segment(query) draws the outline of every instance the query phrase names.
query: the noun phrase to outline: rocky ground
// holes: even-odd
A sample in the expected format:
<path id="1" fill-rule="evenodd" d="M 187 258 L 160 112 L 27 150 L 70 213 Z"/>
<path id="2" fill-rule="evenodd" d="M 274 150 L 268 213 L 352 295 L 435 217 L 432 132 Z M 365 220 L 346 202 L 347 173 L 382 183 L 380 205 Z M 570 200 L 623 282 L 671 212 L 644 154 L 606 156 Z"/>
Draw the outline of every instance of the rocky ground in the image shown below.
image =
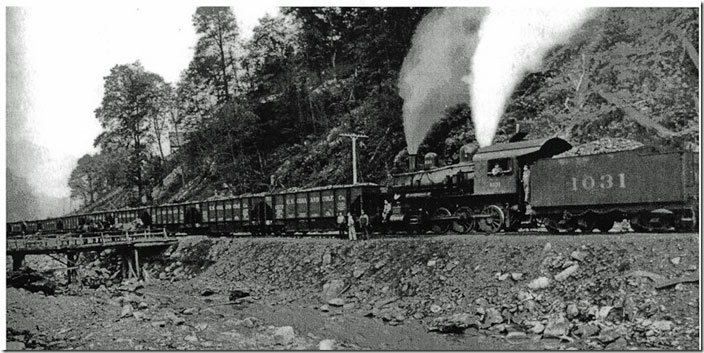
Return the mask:
<path id="1" fill-rule="evenodd" d="M 285 238 L 245 239 L 184 237 L 179 246 L 160 254 L 145 254 L 147 281 L 122 283 L 116 276 L 116 259 L 109 251 L 85 260 L 89 264 L 81 270 L 83 286 L 63 287 L 60 271 L 56 277 L 58 290 L 50 295 L 14 287 L 7 290 L 7 349 L 88 349 L 93 350 L 140 349 L 226 349 L 390 349 L 394 350 L 575 349 L 700 349 L 699 306 L 699 243 L 697 234 L 594 234 L 582 236 L 486 236 L 482 235 L 381 239 L 353 243 L 335 239 Z M 30 261 L 30 266 L 55 266 Z"/>

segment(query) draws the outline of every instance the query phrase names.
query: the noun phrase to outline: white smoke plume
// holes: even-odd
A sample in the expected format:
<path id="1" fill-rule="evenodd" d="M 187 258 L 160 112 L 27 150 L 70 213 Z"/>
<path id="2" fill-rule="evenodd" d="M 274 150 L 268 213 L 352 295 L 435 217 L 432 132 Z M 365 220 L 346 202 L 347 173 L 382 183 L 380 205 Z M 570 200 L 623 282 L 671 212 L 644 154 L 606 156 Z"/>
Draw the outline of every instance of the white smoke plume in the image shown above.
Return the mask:
<path id="1" fill-rule="evenodd" d="M 527 72 L 538 70 L 547 51 L 559 44 L 566 42 L 574 31 L 595 13 L 595 9 L 579 8 L 514 8 L 491 8 L 482 22 L 479 32 L 479 40 L 472 61 L 472 75 L 468 79 L 470 84 L 472 116 L 477 140 L 480 146 L 491 145 L 508 99 L 516 86 Z"/>
<path id="2" fill-rule="evenodd" d="M 404 99 L 403 112 L 408 154 L 416 154 L 419 146 L 430 129 L 443 115 L 444 110 L 449 106 L 468 101 L 470 95 L 466 83 L 461 79 L 470 73 L 470 61 L 477 43 L 477 34 L 480 22 L 486 12 L 485 8 L 448 8 L 434 10 L 421 21 L 414 35 L 412 47 L 404 61 L 399 80 L 399 94 Z"/>

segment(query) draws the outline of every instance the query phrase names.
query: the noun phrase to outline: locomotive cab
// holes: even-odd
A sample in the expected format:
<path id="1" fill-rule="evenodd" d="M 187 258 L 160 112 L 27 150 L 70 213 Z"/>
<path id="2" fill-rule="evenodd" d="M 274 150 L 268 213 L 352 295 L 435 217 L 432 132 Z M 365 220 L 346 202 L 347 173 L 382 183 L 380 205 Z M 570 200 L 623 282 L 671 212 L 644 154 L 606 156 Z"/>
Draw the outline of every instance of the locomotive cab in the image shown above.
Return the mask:
<path id="1" fill-rule="evenodd" d="M 569 150 L 572 146 L 565 140 L 558 138 L 539 139 L 496 144 L 491 146 L 479 149 L 473 158 L 476 172 L 475 183 L 475 195 L 490 195 L 515 194 L 520 193 L 523 167 L 532 165 L 536 160 L 551 157 Z"/>

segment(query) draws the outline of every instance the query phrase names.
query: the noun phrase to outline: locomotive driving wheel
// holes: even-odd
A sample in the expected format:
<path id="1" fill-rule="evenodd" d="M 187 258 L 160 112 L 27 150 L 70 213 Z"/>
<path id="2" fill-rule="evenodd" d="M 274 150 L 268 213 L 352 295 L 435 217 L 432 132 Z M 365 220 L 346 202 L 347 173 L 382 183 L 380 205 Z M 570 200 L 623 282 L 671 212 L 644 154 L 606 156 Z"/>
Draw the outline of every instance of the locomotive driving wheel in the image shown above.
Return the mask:
<path id="1" fill-rule="evenodd" d="M 450 228 L 451 224 L 448 220 L 436 220 L 432 222 L 431 229 L 434 233 L 439 234 L 444 234 L 448 232 Z M 441 207 L 433 213 L 433 218 L 442 217 L 451 217 L 451 212 L 447 208 Z"/>
<path id="2" fill-rule="evenodd" d="M 454 212 L 454 216 L 460 218 L 453 220 L 452 225 L 453 230 L 458 233 L 468 233 L 474 230 L 476 223 L 474 219 L 472 210 L 468 207 L 461 207 Z"/>
<path id="3" fill-rule="evenodd" d="M 499 231 L 504 223 L 505 217 L 503 210 L 498 206 L 494 205 L 490 205 L 485 207 L 481 214 L 483 217 L 479 220 L 479 225 L 482 230 L 488 233 L 494 233 Z"/>

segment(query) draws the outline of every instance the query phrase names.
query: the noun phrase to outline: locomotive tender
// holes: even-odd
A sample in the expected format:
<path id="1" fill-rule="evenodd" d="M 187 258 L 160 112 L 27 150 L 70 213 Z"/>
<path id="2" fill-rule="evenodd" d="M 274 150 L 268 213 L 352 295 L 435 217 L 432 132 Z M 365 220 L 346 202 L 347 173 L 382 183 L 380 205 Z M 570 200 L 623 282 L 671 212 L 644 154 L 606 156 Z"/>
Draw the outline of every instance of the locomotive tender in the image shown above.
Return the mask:
<path id="1" fill-rule="evenodd" d="M 612 228 L 614 221 L 628 219 L 632 228 L 637 231 L 696 230 L 699 211 L 699 154 L 695 152 L 647 153 L 644 149 L 574 157 L 554 157 L 573 147 L 560 137 L 502 143 L 479 149 L 469 144 L 461 148 L 459 163 L 438 167 L 436 153 L 426 153 L 423 167 L 416 170 L 417 156 L 409 156 L 409 172 L 395 175 L 390 186 L 381 186 L 371 183 L 330 186 L 242 195 L 217 199 L 71 215 L 37 221 L 14 222 L 7 225 L 7 234 L 79 232 L 98 224 L 105 228 L 139 219 L 144 226 L 163 228 L 170 232 L 231 234 L 244 232 L 254 235 L 285 234 L 334 231 L 338 229 L 337 215 L 351 213 L 357 218 L 363 209 L 370 217 L 372 229 L 383 232 L 401 231 L 446 233 L 451 229 L 457 233 L 468 233 L 477 230 L 491 233 L 543 226 L 553 232 L 581 230 L 588 233 L 596 229 L 605 232 Z"/>

